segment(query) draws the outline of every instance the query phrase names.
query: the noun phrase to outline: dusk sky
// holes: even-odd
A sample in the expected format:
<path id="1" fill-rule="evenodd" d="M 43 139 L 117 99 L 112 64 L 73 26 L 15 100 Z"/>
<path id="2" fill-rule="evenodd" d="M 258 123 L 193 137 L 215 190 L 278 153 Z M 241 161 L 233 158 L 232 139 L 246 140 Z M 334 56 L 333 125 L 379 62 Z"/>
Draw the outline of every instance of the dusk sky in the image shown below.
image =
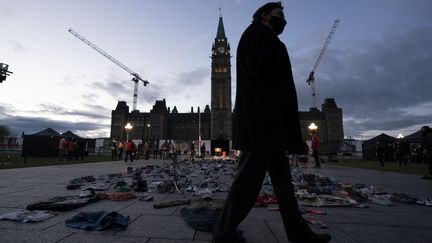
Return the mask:
<path id="1" fill-rule="evenodd" d="M 189 112 L 191 107 L 203 109 L 210 101 L 211 47 L 216 35 L 221 6 L 226 35 L 231 46 L 232 61 L 232 95 L 234 103 L 236 81 L 235 62 L 237 45 L 242 32 L 250 23 L 255 10 L 268 1 L 245 0 L 126 0 L 122 1 L 106 0 L 16 0 L 12 1 L 0 0 L 0 16 L 2 30 L 0 34 L 0 62 L 9 64 L 9 70 L 15 72 L 0 85 L 0 124 L 7 125 L 15 135 L 34 133 L 49 127 L 61 132 L 70 130 L 84 137 L 109 137 L 111 113 L 119 100 L 125 100 L 132 109 L 133 84 L 128 73 L 92 49 L 66 30 L 73 29 L 149 81 L 149 86 L 139 85 L 137 108 L 142 112 L 149 112 L 156 100 L 166 99 L 168 107 L 177 106 L 178 112 Z M 315 75 L 318 106 L 328 97 L 334 98 L 338 106 L 343 109 L 344 135 L 366 140 L 383 132 L 393 136 L 413 133 L 425 125 L 432 126 L 432 0 L 337 0 L 317 1 L 287 0 L 282 2 L 288 24 L 280 38 L 286 45 L 290 54 L 301 112 L 308 110 L 312 104 L 310 88 L 305 82 L 336 18 L 341 21 Z"/>

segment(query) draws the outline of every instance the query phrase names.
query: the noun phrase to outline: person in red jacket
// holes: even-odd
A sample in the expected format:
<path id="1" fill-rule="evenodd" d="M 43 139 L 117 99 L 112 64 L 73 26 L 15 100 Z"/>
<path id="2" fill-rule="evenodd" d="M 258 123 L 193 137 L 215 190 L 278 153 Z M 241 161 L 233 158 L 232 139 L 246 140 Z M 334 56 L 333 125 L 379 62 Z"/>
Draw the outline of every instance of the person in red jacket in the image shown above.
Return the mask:
<path id="1" fill-rule="evenodd" d="M 132 155 L 133 149 L 133 143 L 131 139 L 129 139 L 126 145 L 125 158 L 125 162 L 129 161 L 128 160 L 128 157 L 130 157 L 130 161 L 133 162 L 133 153 Z"/>
<path id="2" fill-rule="evenodd" d="M 316 131 L 311 131 L 312 142 L 311 146 L 312 150 L 312 154 L 315 160 L 315 166 L 316 168 L 320 168 L 320 164 L 319 151 L 320 142 L 319 138 L 316 133 Z"/>
<path id="3" fill-rule="evenodd" d="M 73 149 L 74 143 L 72 138 L 69 138 L 67 142 L 67 159 L 68 161 L 72 159 L 73 155 Z"/>

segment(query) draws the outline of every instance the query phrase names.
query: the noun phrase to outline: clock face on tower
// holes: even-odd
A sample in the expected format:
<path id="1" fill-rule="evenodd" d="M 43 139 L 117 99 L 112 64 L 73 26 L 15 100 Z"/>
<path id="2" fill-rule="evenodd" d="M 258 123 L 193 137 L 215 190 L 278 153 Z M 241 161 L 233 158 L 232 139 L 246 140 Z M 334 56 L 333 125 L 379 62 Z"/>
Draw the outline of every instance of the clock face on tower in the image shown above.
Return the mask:
<path id="1" fill-rule="evenodd" d="M 222 47 L 219 47 L 217 48 L 218 52 L 222 54 L 223 52 L 224 54 L 225 48 L 221 46 Z"/>

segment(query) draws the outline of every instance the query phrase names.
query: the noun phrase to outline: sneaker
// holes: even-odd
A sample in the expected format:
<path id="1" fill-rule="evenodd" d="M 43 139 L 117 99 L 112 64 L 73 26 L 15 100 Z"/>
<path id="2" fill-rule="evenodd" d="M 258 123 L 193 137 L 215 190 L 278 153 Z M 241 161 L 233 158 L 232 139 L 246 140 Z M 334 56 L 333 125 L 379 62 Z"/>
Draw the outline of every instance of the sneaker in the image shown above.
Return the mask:
<path id="1" fill-rule="evenodd" d="M 429 207 L 432 207 L 432 199 L 426 198 L 425 201 L 425 205 Z"/>

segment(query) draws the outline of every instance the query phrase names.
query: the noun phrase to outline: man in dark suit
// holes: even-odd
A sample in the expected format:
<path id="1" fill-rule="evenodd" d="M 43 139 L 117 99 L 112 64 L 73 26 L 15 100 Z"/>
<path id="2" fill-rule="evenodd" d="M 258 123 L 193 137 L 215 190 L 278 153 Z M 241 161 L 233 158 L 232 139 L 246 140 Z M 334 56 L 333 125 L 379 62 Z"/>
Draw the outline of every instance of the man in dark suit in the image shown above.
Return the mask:
<path id="1" fill-rule="evenodd" d="M 253 22 L 244 32 L 239 43 L 237 51 L 237 85 L 236 100 L 233 117 L 233 148 L 241 151 L 238 174 L 234 180 L 219 220 L 215 226 L 213 236 L 213 242 L 239 242 L 235 229 L 249 213 L 255 202 L 260 191 L 266 172 L 268 171 L 277 196 L 281 214 L 288 238 L 291 242 L 300 243 L 328 242 L 331 238 L 328 234 L 317 234 L 312 231 L 301 215 L 294 193 L 292 182 L 290 166 L 286 153 L 298 154 L 303 152 L 303 143 L 299 119 L 297 97 L 292 74 L 291 66 L 287 50 L 284 44 L 279 40 L 278 35 L 282 33 L 286 23 L 283 12 L 283 8 L 280 2 L 273 2 L 264 5 L 256 11 L 253 17 Z"/>

